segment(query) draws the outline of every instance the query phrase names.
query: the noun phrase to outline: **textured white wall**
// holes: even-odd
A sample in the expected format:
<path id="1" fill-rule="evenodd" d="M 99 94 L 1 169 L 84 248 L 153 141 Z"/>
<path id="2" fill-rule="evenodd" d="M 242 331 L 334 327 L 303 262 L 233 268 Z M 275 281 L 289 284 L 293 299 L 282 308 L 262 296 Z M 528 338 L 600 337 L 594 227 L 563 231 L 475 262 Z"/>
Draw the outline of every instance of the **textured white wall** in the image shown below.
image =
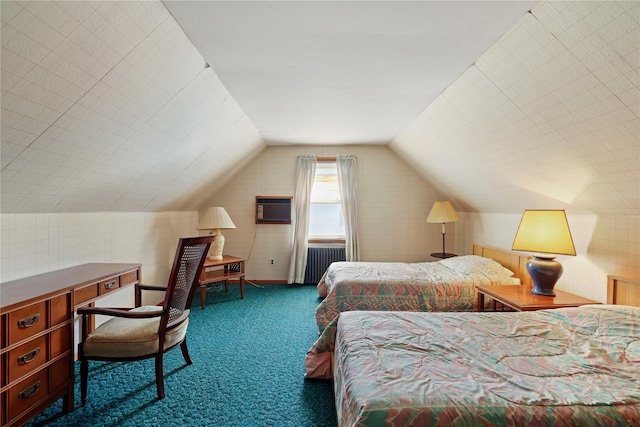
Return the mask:
<path id="1" fill-rule="evenodd" d="M 573 237 L 577 255 L 573 257 L 569 256 L 560 256 L 556 259 L 564 266 L 564 272 L 557 285 L 558 289 L 566 291 L 602 302 L 606 302 L 607 275 L 616 275 L 632 278 L 640 278 L 640 216 L 613 216 L 577 215 L 567 212 L 568 221 Z M 521 218 L 521 214 L 483 214 L 461 213 L 461 221 L 457 223 L 456 246 L 458 253 L 470 253 L 472 243 L 478 243 L 505 249 L 510 249 Z"/>
<path id="2" fill-rule="evenodd" d="M 286 281 L 290 257 L 291 225 L 255 225 L 255 196 L 294 196 L 295 174 L 298 154 L 316 154 L 320 156 L 333 156 L 337 154 L 355 154 L 358 159 L 358 208 L 362 261 L 403 261 L 407 262 L 431 260 L 430 253 L 441 251 L 441 228 L 439 224 L 427 224 L 426 219 L 434 201 L 444 199 L 406 163 L 386 148 L 381 146 L 318 146 L 313 147 L 281 146 L 267 148 L 251 164 L 239 171 L 224 189 L 216 194 L 208 201 L 207 206 L 225 206 L 238 229 L 224 231 L 226 238 L 225 253 L 247 258 L 247 278 Z M 454 223 L 447 227 L 448 249 L 453 249 L 455 230 Z M 271 258 L 276 260 L 275 266 L 268 265 Z"/>
<path id="3" fill-rule="evenodd" d="M 121 213 L 43 214 L 0 214 L 0 253 L 1 271 L 0 280 L 4 282 L 89 262 L 142 263 L 142 275 L 144 283 L 166 285 L 178 238 L 197 235 L 197 211 L 144 213 Z"/>

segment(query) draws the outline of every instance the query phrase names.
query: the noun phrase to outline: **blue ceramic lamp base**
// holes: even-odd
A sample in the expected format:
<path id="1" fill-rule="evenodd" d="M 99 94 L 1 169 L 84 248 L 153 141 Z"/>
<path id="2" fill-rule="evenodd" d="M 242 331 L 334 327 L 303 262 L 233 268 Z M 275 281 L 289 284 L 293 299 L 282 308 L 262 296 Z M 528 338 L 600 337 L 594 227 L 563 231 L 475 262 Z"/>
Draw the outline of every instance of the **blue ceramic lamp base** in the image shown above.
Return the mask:
<path id="1" fill-rule="evenodd" d="M 561 264 L 555 260 L 555 256 L 550 256 L 535 254 L 534 257 L 527 262 L 526 267 L 533 281 L 533 285 L 532 293 L 535 294 L 549 296 L 555 296 L 554 287 L 563 272 L 563 268 Z"/>

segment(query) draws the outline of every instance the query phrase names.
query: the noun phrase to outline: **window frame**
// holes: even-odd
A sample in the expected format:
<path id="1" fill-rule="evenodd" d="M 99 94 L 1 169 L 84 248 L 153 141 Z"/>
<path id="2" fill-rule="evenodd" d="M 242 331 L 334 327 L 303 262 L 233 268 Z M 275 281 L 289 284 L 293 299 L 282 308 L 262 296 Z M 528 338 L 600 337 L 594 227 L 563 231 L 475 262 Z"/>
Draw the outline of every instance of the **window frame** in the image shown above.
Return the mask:
<path id="1" fill-rule="evenodd" d="M 345 236 L 341 237 L 330 237 L 324 238 L 316 236 L 310 237 L 308 239 L 308 243 L 337 243 L 346 244 L 346 229 L 345 231 Z M 318 156 L 316 160 L 317 163 L 336 163 L 336 172 L 337 170 L 337 157 L 322 157 Z M 315 182 L 315 174 L 314 176 L 314 184 Z M 342 199 L 342 195 L 340 195 L 341 199 Z M 342 203 L 342 200 L 339 202 Z M 312 203 L 310 200 L 310 204 Z"/>

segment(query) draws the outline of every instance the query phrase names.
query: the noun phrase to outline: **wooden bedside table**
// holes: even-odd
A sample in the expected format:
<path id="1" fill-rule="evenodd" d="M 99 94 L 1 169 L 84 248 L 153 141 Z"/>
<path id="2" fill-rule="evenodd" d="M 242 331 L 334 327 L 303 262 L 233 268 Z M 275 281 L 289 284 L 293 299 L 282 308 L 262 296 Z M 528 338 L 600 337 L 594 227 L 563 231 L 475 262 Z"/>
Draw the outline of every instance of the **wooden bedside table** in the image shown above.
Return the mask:
<path id="1" fill-rule="evenodd" d="M 445 253 L 439 252 L 441 253 L 431 253 L 430 255 L 435 258 L 445 259 L 453 257 L 456 257 L 457 255 L 453 253 Z"/>
<path id="2" fill-rule="evenodd" d="M 600 304 L 599 302 L 558 290 L 554 290 L 556 297 L 539 295 L 531 293 L 531 287 L 526 285 L 507 285 L 505 286 L 477 286 L 478 298 L 478 311 L 484 311 L 485 301 L 485 296 L 491 297 L 498 302 L 517 311 L 530 311 L 568 307 L 575 307 L 587 304 Z"/>
<path id="3" fill-rule="evenodd" d="M 217 283 L 224 283 L 226 292 L 228 292 L 228 285 L 231 280 L 238 280 L 240 285 L 241 295 L 242 300 L 244 297 L 245 260 L 244 259 L 228 255 L 223 255 L 223 260 L 214 260 L 206 259 L 203 266 L 199 282 L 201 298 L 201 308 L 205 308 L 206 291 L 207 285 L 211 285 Z"/>

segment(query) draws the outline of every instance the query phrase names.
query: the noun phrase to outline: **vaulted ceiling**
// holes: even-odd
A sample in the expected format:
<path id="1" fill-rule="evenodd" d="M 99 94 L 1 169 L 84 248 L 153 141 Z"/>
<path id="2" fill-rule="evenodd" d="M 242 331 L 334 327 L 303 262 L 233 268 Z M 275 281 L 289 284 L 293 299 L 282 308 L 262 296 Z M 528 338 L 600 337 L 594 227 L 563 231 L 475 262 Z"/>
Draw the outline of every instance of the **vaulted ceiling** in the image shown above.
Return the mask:
<path id="1" fill-rule="evenodd" d="M 430 182 L 465 211 L 514 212 L 537 205 L 563 207 L 579 212 L 638 215 L 640 211 L 640 6 L 639 2 L 472 2 L 166 2 L 1 2 L 2 30 L 1 86 L 2 92 L 1 208 L 3 213 L 180 210 L 201 208 L 198 195 L 204 189 L 213 194 L 231 178 L 233 168 L 249 162 L 270 144 L 384 144 L 415 167 Z"/>
<path id="2" fill-rule="evenodd" d="M 530 1 L 413 1 L 408 2 L 386 1 L 275 1 L 164 1 L 169 10 L 199 51 L 212 66 L 222 81 L 256 125 L 267 144 L 387 144 L 527 12 L 534 2 Z"/>

